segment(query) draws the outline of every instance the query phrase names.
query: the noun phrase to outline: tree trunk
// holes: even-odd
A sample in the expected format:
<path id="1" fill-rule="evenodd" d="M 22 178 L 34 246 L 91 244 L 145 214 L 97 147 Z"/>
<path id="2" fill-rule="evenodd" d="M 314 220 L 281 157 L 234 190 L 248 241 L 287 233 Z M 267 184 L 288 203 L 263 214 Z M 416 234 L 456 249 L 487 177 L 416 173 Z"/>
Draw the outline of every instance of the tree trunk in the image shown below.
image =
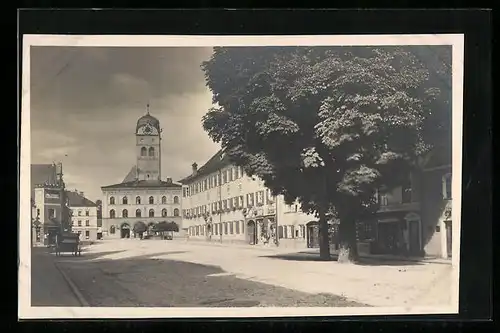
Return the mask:
<path id="1" fill-rule="evenodd" d="M 329 238 L 328 227 L 328 222 L 326 216 L 326 211 L 323 206 L 319 211 L 319 235 L 320 255 L 320 259 L 323 260 L 329 260 L 330 258 Z"/>
<path id="2" fill-rule="evenodd" d="M 355 219 L 351 217 L 341 217 L 340 220 L 339 232 L 340 240 L 340 246 L 338 258 L 338 263 L 353 263 L 357 262 L 358 258 L 357 244 L 356 233 L 356 226 Z"/>

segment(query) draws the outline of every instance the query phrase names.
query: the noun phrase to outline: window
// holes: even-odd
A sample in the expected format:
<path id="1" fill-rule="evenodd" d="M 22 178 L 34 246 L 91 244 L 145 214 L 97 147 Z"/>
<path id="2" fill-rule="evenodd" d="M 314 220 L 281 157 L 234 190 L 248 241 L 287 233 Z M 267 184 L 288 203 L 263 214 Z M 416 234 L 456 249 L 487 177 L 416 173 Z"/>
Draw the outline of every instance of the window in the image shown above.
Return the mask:
<path id="1" fill-rule="evenodd" d="M 142 210 L 138 209 L 137 208 L 135 216 L 137 217 L 141 217 L 141 211 Z"/>
<path id="2" fill-rule="evenodd" d="M 149 211 L 149 217 L 154 217 L 154 211 L 155 210 L 151 209 Z"/>
<path id="3" fill-rule="evenodd" d="M 179 216 L 179 209 L 175 208 L 174 211 L 174 216 Z"/>
<path id="4" fill-rule="evenodd" d="M 411 175 L 408 175 L 404 181 L 403 185 L 402 186 L 402 203 L 408 203 L 412 202 L 412 192 Z"/>
<path id="5" fill-rule="evenodd" d="M 150 147 L 148 153 L 149 157 L 154 157 L 155 155 L 155 149 L 152 147 Z"/>
<path id="6" fill-rule="evenodd" d="M 162 196 L 162 200 L 161 198 L 162 204 L 166 204 L 167 203 L 167 199 L 166 196 Z"/>
<path id="7" fill-rule="evenodd" d="M 174 196 L 173 200 L 174 204 L 179 204 L 179 197 L 178 196 Z"/>
<path id="8" fill-rule="evenodd" d="M 154 204 L 154 200 L 153 196 L 150 196 L 149 199 L 149 204 Z"/>
<path id="9" fill-rule="evenodd" d="M 111 226 L 110 229 L 110 234 L 114 234 L 116 230 L 115 231 L 115 226 Z"/>
<path id="10" fill-rule="evenodd" d="M 128 199 L 126 196 L 122 198 L 122 204 L 128 204 Z"/>
<path id="11" fill-rule="evenodd" d="M 122 217 L 124 218 L 128 218 L 128 210 L 126 209 L 125 208 L 122 212 Z"/>
<path id="12" fill-rule="evenodd" d="M 88 226 L 86 227 L 90 226 L 90 221 L 88 220 L 85 221 L 85 226 Z"/>
<path id="13" fill-rule="evenodd" d="M 78 210 L 78 216 L 82 216 L 82 211 L 80 210 Z"/>
<path id="14" fill-rule="evenodd" d="M 114 197 L 110 197 L 110 205 L 114 205 L 115 203 L 115 198 Z"/>
<path id="15" fill-rule="evenodd" d="M 90 214 L 89 210 L 86 210 L 85 215 L 88 216 L 89 216 L 89 212 Z"/>
<path id="16" fill-rule="evenodd" d="M 292 224 L 290 227 L 290 234 L 289 232 L 290 238 L 294 238 L 295 236 L 295 230 L 294 230 L 295 228 Z"/>
<path id="17" fill-rule="evenodd" d="M 452 198 L 452 175 L 451 174 L 447 174 L 442 177 L 443 195 L 443 199 L 446 200 L 451 200 Z"/>
<path id="18" fill-rule="evenodd" d="M 227 181 L 227 174 L 225 170 L 223 173 L 222 171 L 222 184 L 225 184 Z"/>
<path id="19" fill-rule="evenodd" d="M 141 204 L 141 200 L 140 196 L 137 196 L 136 199 L 136 204 Z"/>
<path id="20" fill-rule="evenodd" d="M 40 214 L 40 209 L 37 209 L 36 212 L 37 212 L 37 216 L 41 215 Z"/>
<path id="21" fill-rule="evenodd" d="M 167 209 L 162 209 L 161 213 L 162 217 L 166 217 L 167 215 Z"/>
<path id="22" fill-rule="evenodd" d="M 235 223 L 235 233 L 238 234 L 240 233 L 240 223 L 241 222 L 237 221 Z"/>
<path id="23" fill-rule="evenodd" d="M 233 222 L 229 222 L 229 233 L 232 234 L 234 233 L 233 224 L 234 224 Z"/>
<path id="24" fill-rule="evenodd" d="M 114 219 L 115 217 L 115 210 L 111 209 L 113 210 L 110 210 L 109 215 L 111 219 Z"/>
<path id="25" fill-rule="evenodd" d="M 227 235 L 228 233 L 228 223 L 226 222 L 224 222 L 224 234 Z"/>
<path id="26" fill-rule="evenodd" d="M 80 228 L 82 225 L 82 221 L 80 220 L 79 219 L 77 223 L 79 224 L 77 224 Z"/>
<path id="27" fill-rule="evenodd" d="M 218 227 L 216 223 L 214 226 L 215 235 L 218 235 L 219 233 Z"/>
<path id="28" fill-rule="evenodd" d="M 233 169 L 232 167 L 231 169 L 227 170 L 228 174 L 228 181 L 230 182 L 234 180 Z"/>
<path id="29" fill-rule="evenodd" d="M 305 227 L 305 225 L 300 225 L 300 229 L 302 237 L 303 238 L 307 237 L 306 236 Z"/>
<path id="30" fill-rule="evenodd" d="M 141 156 L 146 156 L 147 154 L 147 149 L 146 147 L 142 147 L 141 150 Z"/>
<path id="31" fill-rule="evenodd" d="M 90 231 L 86 230 L 88 231 L 85 231 L 85 235 L 87 239 L 88 238 L 90 237 Z"/>

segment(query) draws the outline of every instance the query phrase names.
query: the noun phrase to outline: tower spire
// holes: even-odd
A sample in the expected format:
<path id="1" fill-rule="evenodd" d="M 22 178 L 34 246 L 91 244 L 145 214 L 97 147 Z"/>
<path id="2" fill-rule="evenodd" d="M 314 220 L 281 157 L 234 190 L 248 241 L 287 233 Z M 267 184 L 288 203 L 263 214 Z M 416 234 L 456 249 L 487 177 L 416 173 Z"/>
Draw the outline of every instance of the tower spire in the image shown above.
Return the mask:
<path id="1" fill-rule="evenodd" d="M 149 113 L 150 104 L 148 100 L 147 107 L 147 115 L 149 115 L 150 111 Z"/>

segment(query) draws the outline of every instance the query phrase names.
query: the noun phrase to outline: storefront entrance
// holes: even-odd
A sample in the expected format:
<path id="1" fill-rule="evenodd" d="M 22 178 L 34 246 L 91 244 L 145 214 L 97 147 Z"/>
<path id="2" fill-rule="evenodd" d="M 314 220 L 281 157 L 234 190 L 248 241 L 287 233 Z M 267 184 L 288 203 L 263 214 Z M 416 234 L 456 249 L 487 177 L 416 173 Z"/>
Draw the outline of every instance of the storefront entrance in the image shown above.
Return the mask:
<path id="1" fill-rule="evenodd" d="M 376 252 L 380 254 L 398 254 L 400 251 L 400 243 L 401 235 L 402 231 L 400 227 L 400 222 L 396 220 L 387 221 L 379 222 L 378 224 L 377 241 L 376 239 L 377 247 Z"/>
<path id="2" fill-rule="evenodd" d="M 250 245 L 254 245 L 257 244 L 257 232 L 256 223 L 252 220 L 247 223 L 247 240 Z"/>
<path id="3" fill-rule="evenodd" d="M 447 257 L 451 259 L 452 257 L 452 222 L 450 221 L 445 221 L 446 235 L 446 243 Z"/>
<path id="4" fill-rule="evenodd" d="M 319 223 L 316 221 L 312 221 L 306 224 L 307 234 L 307 247 L 310 248 L 319 248 Z"/>

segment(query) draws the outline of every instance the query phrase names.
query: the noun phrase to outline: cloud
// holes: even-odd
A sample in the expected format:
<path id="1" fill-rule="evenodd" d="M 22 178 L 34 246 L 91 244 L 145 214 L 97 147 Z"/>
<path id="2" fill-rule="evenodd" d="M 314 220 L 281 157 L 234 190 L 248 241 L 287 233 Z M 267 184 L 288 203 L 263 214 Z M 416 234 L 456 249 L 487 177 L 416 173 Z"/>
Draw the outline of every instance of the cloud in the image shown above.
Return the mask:
<path id="1" fill-rule="evenodd" d="M 148 100 L 151 114 L 158 118 L 163 128 L 162 153 L 162 176 L 177 180 L 189 174 L 192 162 L 196 161 L 201 165 L 217 151 L 219 146 L 211 141 L 202 128 L 201 118 L 211 106 L 211 93 L 206 87 L 200 64 L 211 56 L 212 48 L 146 48 L 32 47 L 31 109 L 32 163 L 49 163 L 53 161 L 63 161 L 66 182 L 86 193 L 93 201 L 101 196 L 100 187 L 120 182 L 136 162 L 135 138 L 134 133 L 137 119 L 145 114 Z"/>

